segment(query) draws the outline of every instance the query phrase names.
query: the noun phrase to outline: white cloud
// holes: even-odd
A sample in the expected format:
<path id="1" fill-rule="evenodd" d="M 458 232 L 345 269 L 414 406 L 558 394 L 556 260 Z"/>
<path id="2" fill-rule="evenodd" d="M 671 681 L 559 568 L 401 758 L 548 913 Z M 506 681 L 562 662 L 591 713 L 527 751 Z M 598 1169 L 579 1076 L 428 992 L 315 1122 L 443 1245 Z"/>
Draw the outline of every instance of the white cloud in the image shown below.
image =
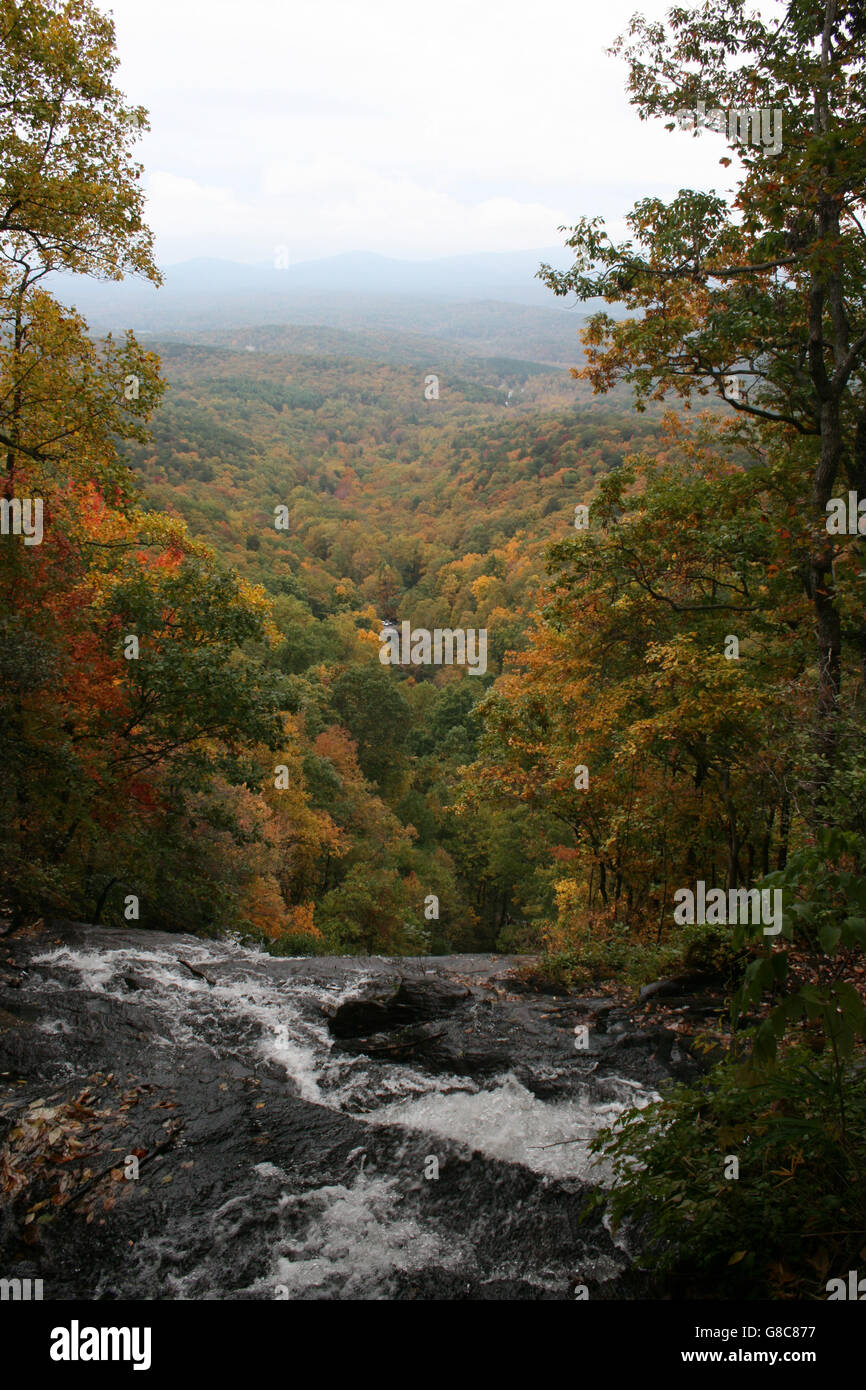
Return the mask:
<path id="1" fill-rule="evenodd" d="M 359 166 L 343 169 L 337 161 L 320 160 L 271 166 L 265 172 L 263 196 L 240 197 L 230 190 L 158 170 L 150 179 L 148 189 L 148 219 L 160 243 L 173 246 L 176 259 L 204 256 L 220 256 L 253 262 L 269 261 L 277 245 L 286 245 L 292 261 L 354 249 L 409 256 L 444 255 L 466 251 L 502 250 L 555 244 L 562 214 L 542 204 L 501 197 L 468 202 L 404 178 L 386 178 L 375 170 Z"/>
<path id="2" fill-rule="evenodd" d="M 149 106 L 153 128 L 141 145 L 160 260 L 164 263 L 194 255 L 216 255 L 251 261 L 267 260 L 274 244 L 288 244 L 294 260 L 358 248 L 411 257 L 462 251 L 519 249 L 558 242 L 557 226 L 596 211 L 617 221 L 635 198 L 652 192 L 669 197 L 679 186 L 727 186 L 717 161 L 723 150 L 709 135 L 697 140 L 639 121 L 625 94 L 625 67 L 603 51 L 626 25 L 635 0 L 611 0 L 602 8 L 565 0 L 471 0 L 439 0 L 423 7 L 392 0 L 175 0 L 113 0 L 121 62 L 120 80 L 131 99 Z M 659 16 L 667 4 L 654 0 L 643 9 Z"/>

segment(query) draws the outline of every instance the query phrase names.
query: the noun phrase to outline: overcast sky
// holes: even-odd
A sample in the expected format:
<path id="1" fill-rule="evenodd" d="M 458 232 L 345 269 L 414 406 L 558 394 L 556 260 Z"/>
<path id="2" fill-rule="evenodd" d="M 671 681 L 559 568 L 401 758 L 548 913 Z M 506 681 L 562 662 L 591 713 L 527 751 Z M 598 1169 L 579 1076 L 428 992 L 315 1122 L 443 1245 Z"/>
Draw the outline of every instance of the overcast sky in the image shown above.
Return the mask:
<path id="1" fill-rule="evenodd" d="M 431 0 L 426 5 L 413 0 L 100 0 L 116 20 L 121 85 L 131 101 L 149 107 L 152 128 L 139 145 L 161 265 L 206 255 L 269 264 L 280 245 L 294 262 L 358 249 L 411 259 L 468 252 L 520 250 L 562 244 L 557 228 L 584 214 L 602 213 L 616 227 L 634 200 L 652 193 L 669 197 L 681 187 L 729 187 L 732 176 L 717 164 L 725 149 L 722 137 L 704 130 L 698 138 L 639 121 L 625 94 L 626 66 L 604 53 L 635 9 L 660 17 L 669 5 L 628 0 Z"/>

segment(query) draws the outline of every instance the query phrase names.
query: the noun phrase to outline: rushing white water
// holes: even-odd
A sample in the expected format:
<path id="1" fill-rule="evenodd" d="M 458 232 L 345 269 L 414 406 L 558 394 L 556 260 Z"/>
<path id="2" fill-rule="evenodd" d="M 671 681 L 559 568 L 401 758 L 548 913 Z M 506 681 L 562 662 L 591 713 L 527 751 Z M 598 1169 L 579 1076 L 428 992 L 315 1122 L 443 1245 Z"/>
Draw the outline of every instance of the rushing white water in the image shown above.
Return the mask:
<path id="1" fill-rule="evenodd" d="M 275 980 L 260 970 L 269 958 L 242 946 L 208 943 L 187 951 L 184 958 L 204 972 L 223 962 L 241 969 L 238 977 L 222 980 L 216 974 L 213 985 L 189 972 L 171 950 L 111 949 L 92 951 L 61 947 L 36 957 L 33 962 L 72 972 L 86 989 L 126 999 L 123 977 L 132 971 L 140 988 L 138 998 L 166 1014 L 165 1046 L 193 1040 L 225 1053 L 228 1038 L 249 1035 L 249 1046 L 283 1067 L 303 1099 L 362 1116 L 369 1124 L 394 1124 L 454 1140 L 482 1153 L 556 1177 L 584 1177 L 603 1182 L 608 1173 L 597 1163 L 590 1172 L 589 1144 L 599 1130 L 614 1123 L 627 1107 L 646 1105 L 656 1094 L 623 1077 L 610 1081 L 611 1099 L 602 1102 L 586 1094 L 568 1102 L 538 1099 L 508 1071 L 482 1085 L 462 1075 L 426 1075 L 409 1065 L 348 1055 L 335 1046 L 321 1014 L 321 1004 L 335 1005 L 358 992 L 365 982 L 363 974 L 344 985 Z M 58 981 L 45 981 L 45 988 L 60 988 Z"/>
<path id="2" fill-rule="evenodd" d="M 493 1087 L 473 1094 L 447 1094 L 432 1092 L 421 1098 L 391 1103 L 367 1117 L 374 1122 L 405 1125 L 460 1142 L 491 1156 L 557 1177 L 579 1177 L 602 1183 L 608 1176 L 607 1168 L 593 1159 L 589 1152 L 589 1143 L 601 1128 L 613 1124 L 628 1104 L 646 1104 L 652 1095 L 641 1092 L 638 1098 L 601 1104 L 585 1100 L 558 1102 L 539 1100 L 511 1074 L 501 1077 Z"/>
<path id="3" fill-rule="evenodd" d="M 323 1290 L 338 1281 L 346 1297 L 385 1295 L 394 1271 L 416 1271 L 434 1263 L 441 1267 L 457 1267 L 466 1256 L 451 1243 L 446 1249 L 440 1237 L 422 1227 L 416 1218 L 401 1215 L 395 1180 L 360 1174 L 350 1186 L 340 1184 L 321 1188 L 312 1193 L 283 1198 L 283 1210 L 295 1218 L 299 1210 L 309 1218 L 300 1237 L 281 1236 L 277 1246 L 275 1263 L 269 1277 L 274 1281 L 276 1296 L 289 1298 L 309 1289 Z"/>
<path id="4" fill-rule="evenodd" d="M 581 1085 L 571 1057 L 563 1057 L 563 1073 L 573 1084 L 567 1098 L 543 1099 L 508 1070 L 481 1079 L 449 1073 L 430 1075 L 407 1063 L 351 1054 L 332 1039 L 323 1010 L 357 995 L 368 978 L 360 962 L 345 979 L 312 978 L 238 944 L 194 941 L 178 952 L 176 945 L 60 946 L 32 958 L 28 984 L 47 1004 L 53 994 L 76 989 L 142 1007 L 159 1028 L 151 1043 L 177 1050 L 180 1067 L 188 1043 L 249 1064 L 257 1057 L 282 1067 L 286 1084 L 300 1099 L 351 1116 L 373 1130 L 383 1126 L 426 1137 L 433 1155 L 438 1141 L 449 1153 L 480 1154 L 537 1175 L 541 1183 L 575 1179 L 605 1185 L 610 1173 L 589 1153 L 593 1137 L 632 1106 L 645 1106 L 655 1094 L 624 1077 Z M 251 1164 L 246 1188 L 199 1219 L 196 1235 L 203 1251 L 189 1270 L 189 1232 L 149 1234 L 137 1244 L 132 1260 L 144 1287 L 167 1287 L 176 1298 L 264 1297 L 273 1298 L 345 1297 L 386 1298 L 393 1278 L 431 1269 L 463 1272 L 473 1266 L 473 1250 L 453 1227 L 445 1234 L 416 1195 L 427 1187 L 418 1174 L 408 1183 L 384 1172 L 365 1172 L 363 1149 L 342 1179 L 298 1192 L 278 1163 Z M 267 1232 L 266 1269 L 228 1274 L 231 1252 L 253 1225 Z M 517 1268 L 520 1262 L 503 1256 L 502 1268 L 530 1282 L 547 1277 Z M 69 1032 L 67 1021 L 49 1018 L 40 1025 L 47 1031 Z M 608 1278 L 618 1266 L 600 1255 L 596 1274 Z M 542 1080 L 556 1080 L 556 1069 L 546 1068 Z M 550 1282 L 561 1287 L 561 1271 Z"/>
<path id="5" fill-rule="evenodd" d="M 93 953 L 63 946 L 34 957 L 34 965 L 44 964 L 73 973 L 82 987 L 123 1001 L 129 996 L 122 980 L 132 971 L 139 987 L 136 999 L 166 1015 L 166 1028 L 160 1039 L 167 1048 L 190 1042 L 208 1045 L 215 1055 L 231 1054 L 236 1037 L 246 1037 L 247 1048 L 282 1066 L 301 1098 L 342 1110 L 361 1113 L 395 1097 L 423 1094 L 432 1089 L 472 1089 L 474 1083 L 462 1077 L 431 1078 L 408 1066 L 375 1064 L 365 1057 L 352 1056 L 335 1047 L 320 1008 L 324 1004 L 334 1007 L 355 994 L 369 978 L 360 973 L 348 984 L 275 980 L 261 970 L 272 958 L 248 948 L 210 942 L 185 952 L 184 959 L 203 972 L 226 962 L 240 972 L 224 980 L 213 974 L 214 984 L 190 974 L 172 950 L 108 949 Z M 63 989 L 59 980 L 45 980 L 44 989 Z"/>

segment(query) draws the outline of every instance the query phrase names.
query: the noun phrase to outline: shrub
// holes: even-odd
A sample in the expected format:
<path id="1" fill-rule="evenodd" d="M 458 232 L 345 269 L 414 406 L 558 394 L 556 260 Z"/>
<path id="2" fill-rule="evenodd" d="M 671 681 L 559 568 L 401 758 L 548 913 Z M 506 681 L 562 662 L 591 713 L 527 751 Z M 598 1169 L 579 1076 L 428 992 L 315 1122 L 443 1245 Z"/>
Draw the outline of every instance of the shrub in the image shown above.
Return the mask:
<path id="1" fill-rule="evenodd" d="M 816 1060 L 805 1048 L 793 1050 L 777 1064 L 759 1069 L 725 1061 L 693 1087 L 678 1086 L 668 1096 L 641 1111 L 630 1110 L 617 1127 L 598 1134 L 592 1148 L 612 1161 L 616 1184 L 610 1193 L 597 1192 L 588 1206 L 608 1205 L 615 1228 L 626 1215 L 640 1221 L 645 1239 L 641 1259 L 675 1296 L 725 1298 L 825 1298 L 827 1278 L 842 1277 L 866 1258 L 866 1068 L 856 1063 L 845 1070 L 846 1125 L 840 1124 L 835 1067 L 828 1059 Z M 725 1177 L 726 1155 L 739 1158 L 739 1177 Z"/>

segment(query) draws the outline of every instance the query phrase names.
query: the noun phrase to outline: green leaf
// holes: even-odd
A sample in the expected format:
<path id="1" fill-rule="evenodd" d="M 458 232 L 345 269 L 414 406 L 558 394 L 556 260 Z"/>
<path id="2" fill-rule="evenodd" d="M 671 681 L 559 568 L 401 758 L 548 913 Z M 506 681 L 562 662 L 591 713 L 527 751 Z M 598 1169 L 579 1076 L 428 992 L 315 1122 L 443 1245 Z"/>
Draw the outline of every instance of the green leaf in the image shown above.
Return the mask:
<path id="1" fill-rule="evenodd" d="M 833 954 L 839 942 L 842 927 L 831 924 L 825 924 L 818 930 L 818 939 L 821 946 L 825 953 L 829 954 Z"/>
<path id="2" fill-rule="evenodd" d="M 764 1021 L 758 1029 L 755 1040 L 754 1051 L 755 1057 L 759 1060 L 772 1060 L 776 1054 L 776 1036 L 774 1030 L 769 1021 Z"/>
<path id="3" fill-rule="evenodd" d="M 859 917 L 846 917 L 842 925 L 842 937 L 846 945 L 857 944 L 866 945 L 866 919 Z"/>
<path id="4" fill-rule="evenodd" d="M 782 951 L 777 951 L 771 956 L 772 966 L 772 970 L 775 980 L 780 981 L 784 979 L 787 974 L 789 965 L 787 953 Z"/>

